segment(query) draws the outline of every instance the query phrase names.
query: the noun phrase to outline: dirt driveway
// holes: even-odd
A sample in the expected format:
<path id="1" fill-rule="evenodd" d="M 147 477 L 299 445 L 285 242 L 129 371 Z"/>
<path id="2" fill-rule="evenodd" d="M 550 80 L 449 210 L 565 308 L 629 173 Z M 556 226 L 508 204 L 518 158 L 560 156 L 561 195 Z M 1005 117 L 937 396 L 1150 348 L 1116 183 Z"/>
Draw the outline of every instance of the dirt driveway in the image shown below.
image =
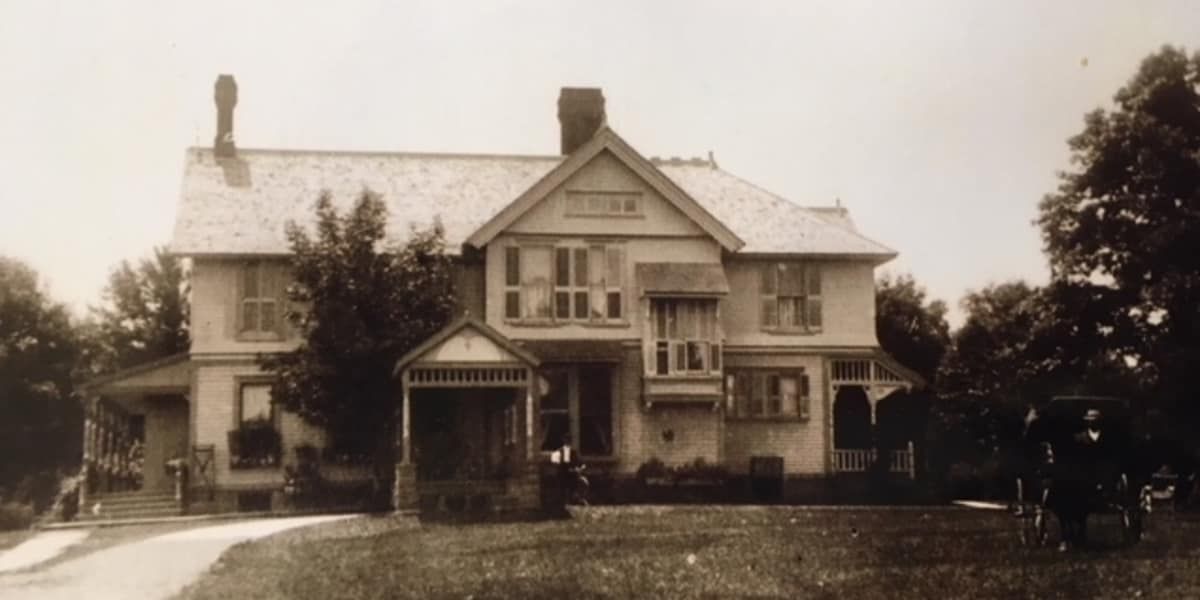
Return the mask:
<path id="1" fill-rule="evenodd" d="M 0 600 L 35 598 L 42 599 L 70 599 L 87 598 L 91 600 L 168 599 L 206 570 L 227 548 L 241 542 L 256 539 L 286 530 L 346 518 L 350 516 L 312 516 L 307 517 L 260 519 L 227 523 L 171 533 L 109 548 L 34 572 L 0 576 Z"/>

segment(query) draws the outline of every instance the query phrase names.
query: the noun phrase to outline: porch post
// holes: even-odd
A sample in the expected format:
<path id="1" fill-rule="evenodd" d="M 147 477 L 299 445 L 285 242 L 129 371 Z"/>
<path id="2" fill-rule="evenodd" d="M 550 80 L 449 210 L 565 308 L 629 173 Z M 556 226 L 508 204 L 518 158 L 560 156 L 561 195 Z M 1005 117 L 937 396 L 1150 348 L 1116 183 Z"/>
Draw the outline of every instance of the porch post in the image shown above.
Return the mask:
<path id="1" fill-rule="evenodd" d="M 525 439 L 526 443 L 525 454 L 526 459 L 530 464 L 534 463 L 533 428 L 533 408 L 534 402 L 533 391 L 536 383 L 534 379 L 537 374 L 531 369 L 527 369 L 527 381 L 525 399 Z"/>
<path id="2" fill-rule="evenodd" d="M 402 511 L 415 510 L 419 502 L 417 491 L 415 465 L 412 459 L 411 434 L 411 393 L 408 369 L 401 373 L 401 389 L 402 393 L 400 415 L 401 422 L 400 433 L 400 446 L 401 458 L 396 462 L 392 494 L 392 506 L 395 511 Z"/>
<path id="3" fill-rule="evenodd" d="M 406 370 L 401 376 L 402 397 L 401 418 L 402 422 L 401 445 L 402 453 L 401 462 L 406 465 L 412 464 L 411 455 L 411 427 L 410 388 L 408 382 L 408 373 Z"/>
<path id="4" fill-rule="evenodd" d="M 88 501 L 88 482 L 89 465 L 92 458 L 92 411 L 91 407 L 94 401 L 90 396 L 83 400 L 84 419 L 82 433 L 83 438 L 80 480 L 78 488 L 78 497 L 79 511 L 81 514 Z"/>

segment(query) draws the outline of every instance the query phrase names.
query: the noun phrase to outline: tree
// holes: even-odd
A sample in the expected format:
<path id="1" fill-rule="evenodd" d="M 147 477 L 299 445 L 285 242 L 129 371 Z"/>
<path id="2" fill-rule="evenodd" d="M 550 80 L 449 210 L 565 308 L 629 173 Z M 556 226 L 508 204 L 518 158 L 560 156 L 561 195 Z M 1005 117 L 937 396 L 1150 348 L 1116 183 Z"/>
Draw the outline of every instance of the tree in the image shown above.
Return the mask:
<path id="1" fill-rule="evenodd" d="M 301 331 L 302 343 L 292 352 L 262 357 L 263 369 L 276 375 L 272 392 L 275 399 L 310 423 L 325 427 L 335 448 L 353 453 L 371 453 L 375 458 L 377 485 L 391 475 L 398 387 L 391 373 L 396 361 L 446 324 L 455 308 L 450 257 L 445 254 L 444 234 L 439 223 L 428 230 L 411 230 L 409 240 L 400 247 L 384 248 L 386 207 L 376 195 L 365 190 L 346 216 L 339 215 L 327 193 L 316 202 L 316 237 L 292 222 L 286 231 L 293 253 L 291 266 L 296 283 L 288 288 L 289 302 L 306 310 L 289 310 L 287 319 Z"/>
<path id="2" fill-rule="evenodd" d="M 136 268 L 127 261 L 122 261 L 110 274 L 108 283 L 103 293 L 104 304 L 91 308 L 91 318 L 84 326 L 84 335 L 87 339 L 86 358 L 91 375 L 122 369 L 189 350 L 187 291 L 185 273 L 180 260 L 160 247 L 155 247 L 152 258 L 141 260 Z"/>
<path id="3" fill-rule="evenodd" d="M 51 302 L 39 288 L 37 274 L 22 262 L 0 256 L 0 487 L 11 490 L 31 476 L 53 473 L 56 469 L 77 465 L 80 458 L 82 411 L 73 394 L 71 374 L 77 355 L 77 344 L 67 312 L 63 306 Z M 19 498 L 34 503 L 36 508 L 48 498 Z M 0 489 L 0 499 L 7 495 Z"/>
<path id="4" fill-rule="evenodd" d="M 927 301 L 925 289 L 917 284 L 910 274 L 893 278 L 885 273 L 876 283 L 876 331 L 881 347 L 901 363 L 920 374 L 929 382 L 933 382 L 950 340 L 949 325 L 946 319 L 947 307 L 941 300 Z"/>
<path id="5" fill-rule="evenodd" d="M 1189 58 L 1183 49 L 1165 47 L 1146 58 L 1133 78 L 1116 93 L 1114 110 L 1096 110 L 1086 115 L 1084 131 L 1069 140 L 1074 170 L 1060 174 L 1060 187 L 1041 201 L 1038 220 L 1055 283 L 1092 286 L 1091 294 L 1098 308 L 1092 310 L 1093 327 L 1105 332 L 1104 348 L 1136 363 L 1142 376 L 1155 377 L 1160 393 L 1175 397 L 1177 411 L 1188 414 L 1193 424 L 1200 421 L 1200 411 L 1190 399 L 1190 375 L 1200 370 L 1200 53 Z"/>

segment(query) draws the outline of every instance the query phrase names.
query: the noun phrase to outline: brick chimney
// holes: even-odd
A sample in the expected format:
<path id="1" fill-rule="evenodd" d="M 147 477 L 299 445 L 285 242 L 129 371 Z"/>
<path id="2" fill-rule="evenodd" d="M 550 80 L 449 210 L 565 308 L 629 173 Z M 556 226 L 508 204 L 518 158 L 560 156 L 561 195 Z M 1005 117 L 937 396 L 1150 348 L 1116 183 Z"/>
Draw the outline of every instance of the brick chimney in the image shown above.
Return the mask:
<path id="1" fill-rule="evenodd" d="M 563 87 L 558 102 L 558 116 L 561 126 L 561 154 L 569 155 L 592 138 L 606 120 L 605 113 L 605 101 L 600 88 L 573 88 Z"/>
<path id="2" fill-rule="evenodd" d="M 214 86 L 214 98 L 217 108 L 217 128 L 214 140 L 214 155 L 219 158 L 232 158 L 236 156 L 233 132 L 233 112 L 237 102 L 237 85 L 232 75 L 222 74 L 218 78 Z"/>

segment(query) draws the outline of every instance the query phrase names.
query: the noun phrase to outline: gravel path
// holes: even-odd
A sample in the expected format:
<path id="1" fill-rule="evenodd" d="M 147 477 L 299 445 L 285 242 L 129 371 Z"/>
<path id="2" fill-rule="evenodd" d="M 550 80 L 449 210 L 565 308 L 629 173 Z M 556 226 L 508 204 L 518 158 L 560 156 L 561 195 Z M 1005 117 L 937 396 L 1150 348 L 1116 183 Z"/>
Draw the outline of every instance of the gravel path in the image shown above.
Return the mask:
<path id="1" fill-rule="evenodd" d="M 346 518 L 350 516 L 315 516 L 250 520 L 180 531 L 106 549 L 38 571 L 5 575 L 0 573 L 0 600 L 35 599 L 149 600 L 170 598 L 203 573 L 230 546 L 286 530 Z"/>
<path id="2" fill-rule="evenodd" d="M 42 532 L 16 546 L 5 551 L 0 551 L 0 574 L 30 567 L 45 561 L 56 556 L 69 547 L 85 539 L 90 532 L 86 530 L 67 530 Z"/>

